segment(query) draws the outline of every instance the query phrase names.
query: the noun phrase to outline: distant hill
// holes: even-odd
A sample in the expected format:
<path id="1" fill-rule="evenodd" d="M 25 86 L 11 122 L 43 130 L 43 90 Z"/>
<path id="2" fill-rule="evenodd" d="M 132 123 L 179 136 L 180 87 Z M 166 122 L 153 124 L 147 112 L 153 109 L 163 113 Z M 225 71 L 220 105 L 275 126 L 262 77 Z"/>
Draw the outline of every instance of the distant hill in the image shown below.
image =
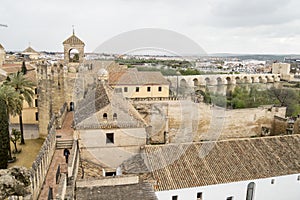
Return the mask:
<path id="1" fill-rule="evenodd" d="M 207 56 L 214 57 L 233 58 L 236 58 L 242 60 L 254 59 L 255 60 L 266 60 L 275 61 L 275 60 L 279 61 L 283 61 L 285 57 L 286 58 L 300 58 L 300 55 L 296 54 L 285 54 L 279 55 L 281 54 L 276 55 L 268 54 L 239 54 L 221 53 L 216 53 L 214 54 L 210 54 Z"/>

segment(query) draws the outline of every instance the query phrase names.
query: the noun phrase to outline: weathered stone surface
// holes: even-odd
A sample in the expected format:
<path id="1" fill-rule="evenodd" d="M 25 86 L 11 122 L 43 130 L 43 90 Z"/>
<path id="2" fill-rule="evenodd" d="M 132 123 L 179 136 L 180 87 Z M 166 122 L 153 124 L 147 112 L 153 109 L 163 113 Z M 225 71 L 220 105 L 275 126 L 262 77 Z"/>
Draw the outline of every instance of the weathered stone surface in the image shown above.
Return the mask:
<path id="1" fill-rule="evenodd" d="M 0 170 L 0 199 L 4 199 L 9 197 L 12 196 L 18 196 L 27 197 L 31 192 L 30 186 L 31 184 L 30 177 L 31 173 L 30 170 L 24 167 L 15 167 L 8 169 L 4 170 Z"/>

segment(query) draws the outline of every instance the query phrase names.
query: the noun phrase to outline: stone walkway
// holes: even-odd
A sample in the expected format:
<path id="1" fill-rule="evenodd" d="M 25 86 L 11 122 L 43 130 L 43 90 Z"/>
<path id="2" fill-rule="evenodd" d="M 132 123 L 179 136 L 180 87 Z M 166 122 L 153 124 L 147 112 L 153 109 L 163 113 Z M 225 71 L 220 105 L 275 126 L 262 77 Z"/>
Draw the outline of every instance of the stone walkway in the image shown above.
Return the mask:
<path id="1" fill-rule="evenodd" d="M 67 171 L 67 165 L 65 161 L 65 157 L 63 155 L 63 149 L 56 149 L 51 164 L 46 177 L 45 182 L 41 191 L 40 195 L 38 199 L 43 200 L 48 199 L 49 186 L 53 188 L 53 197 L 55 198 L 58 188 L 57 189 L 56 178 L 56 174 L 59 164 L 60 166 L 61 173 L 66 173 Z M 73 133 L 74 131 L 72 127 L 73 117 L 74 112 L 68 112 L 66 116 L 65 120 L 63 124 L 62 129 L 57 130 L 57 136 L 62 136 L 59 138 L 56 139 L 58 140 L 66 140 L 73 139 Z"/>

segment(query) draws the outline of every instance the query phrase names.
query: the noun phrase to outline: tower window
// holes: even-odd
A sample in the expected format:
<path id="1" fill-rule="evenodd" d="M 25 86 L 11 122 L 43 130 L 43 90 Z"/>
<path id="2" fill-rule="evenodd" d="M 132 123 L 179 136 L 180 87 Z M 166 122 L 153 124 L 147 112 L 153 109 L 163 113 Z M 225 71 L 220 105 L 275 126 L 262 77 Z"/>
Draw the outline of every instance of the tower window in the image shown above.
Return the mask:
<path id="1" fill-rule="evenodd" d="M 147 87 L 147 92 L 150 92 L 151 91 L 151 87 Z"/>
<path id="2" fill-rule="evenodd" d="M 117 114 L 115 112 L 113 115 L 113 120 L 117 120 Z"/>
<path id="3" fill-rule="evenodd" d="M 229 196 L 231 197 L 227 197 L 226 200 L 233 200 L 233 196 Z"/>
<path id="4" fill-rule="evenodd" d="M 106 144 L 114 144 L 114 133 L 106 133 Z"/>
<path id="5" fill-rule="evenodd" d="M 103 119 L 107 120 L 107 113 L 104 113 L 103 115 Z"/>
<path id="6" fill-rule="evenodd" d="M 159 93 L 160 92 L 162 91 L 162 87 L 160 85 L 158 88 Z"/>
<path id="7" fill-rule="evenodd" d="M 38 99 L 35 99 L 35 107 L 38 107 Z"/>
<path id="8" fill-rule="evenodd" d="M 139 92 L 139 87 L 136 87 L 136 92 Z"/>
<path id="9" fill-rule="evenodd" d="M 124 92 L 128 92 L 128 87 L 124 87 Z"/>
<path id="10" fill-rule="evenodd" d="M 39 120 L 39 116 L 37 111 L 35 114 L 35 118 L 37 122 Z"/>
<path id="11" fill-rule="evenodd" d="M 38 89 L 37 88 L 33 89 L 35 90 L 35 94 L 38 94 Z"/>

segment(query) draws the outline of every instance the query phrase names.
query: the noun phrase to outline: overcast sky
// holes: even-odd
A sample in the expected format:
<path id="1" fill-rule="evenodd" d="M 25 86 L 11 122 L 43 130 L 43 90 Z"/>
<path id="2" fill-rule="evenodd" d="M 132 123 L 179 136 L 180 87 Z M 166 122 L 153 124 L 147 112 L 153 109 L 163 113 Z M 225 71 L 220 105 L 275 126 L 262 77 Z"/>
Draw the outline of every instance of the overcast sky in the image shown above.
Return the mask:
<path id="1" fill-rule="evenodd" d="M 287 53 L 300 54 L 300 1 L 296 0 L 187 0 L 98 0 L 52 0 L 48 1 L 38 0 L 2 0 L 0 8 L 0 24 L 7 24 L 8 28 L 0 27 L 0 43 L 8 50 L 24 50 L 30 42 L 32 47 L 39 51 L 45 50 L 50 51 L 63 51 L 62 42 L 72 34 L 72 25 L 75 25 L 76 35 L 86 43 L 86 51 L 91 52 L 104 42 L 121 33 L 142 28 L 158 28 L 171 30 L 184 35 L 198 43 L 207 53 Z"/>

